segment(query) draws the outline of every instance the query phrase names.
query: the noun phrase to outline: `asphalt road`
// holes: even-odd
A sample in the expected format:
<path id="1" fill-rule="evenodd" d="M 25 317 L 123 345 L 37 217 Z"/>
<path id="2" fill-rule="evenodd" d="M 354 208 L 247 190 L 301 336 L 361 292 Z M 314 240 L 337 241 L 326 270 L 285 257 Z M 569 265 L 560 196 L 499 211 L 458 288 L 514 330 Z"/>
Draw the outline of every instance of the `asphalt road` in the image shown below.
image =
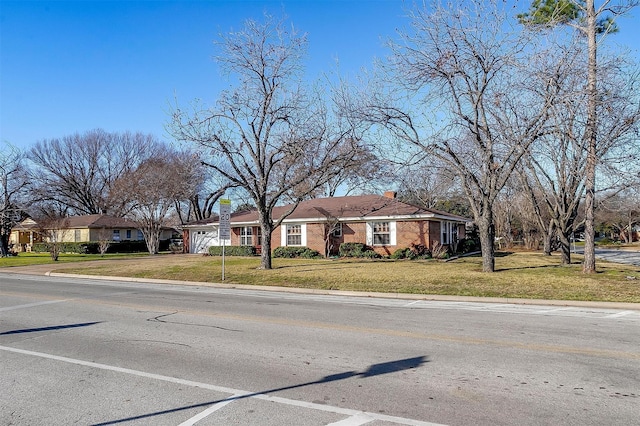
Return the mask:
<path id="1" fill-rule="evenodd" d="M 640 311 L 614 309 L 385 299 L 310 295 L 18 275 L 0 274 L 0 425 L 134 424 L 139 425 L 398 425 L 450 424 L 455 425 L 590 425 L 637 424 L 640 417 Z"/>

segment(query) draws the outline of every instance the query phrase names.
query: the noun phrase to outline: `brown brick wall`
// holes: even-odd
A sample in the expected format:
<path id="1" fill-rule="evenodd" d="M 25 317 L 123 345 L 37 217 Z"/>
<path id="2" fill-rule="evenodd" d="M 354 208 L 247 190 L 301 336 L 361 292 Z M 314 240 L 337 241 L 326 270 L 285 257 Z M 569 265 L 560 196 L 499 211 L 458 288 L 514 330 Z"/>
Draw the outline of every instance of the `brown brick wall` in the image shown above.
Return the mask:
<path id="1" fill-rule="evenodd" d="M 421 244 L 431 248 L 434 242 L 440 242 L 440 221 L 396 221 L 396 246 L 373 246 L 374 250 L 381 255 L 390 255 L 398 249 L 409 247 L 413 244 Z M 342 237 L 331 237 L 332 253 L 336 254 L 341 243 L 348 242 L 366 243 L 366 222 L 342 223 Z M 306 246 L 323 254 L 325 250 L 324 236 L 325 232 L 325 224 L 319 223 L 307 223 Z M 281 230 L 278 226 L 272 233 L 272 250 L 281 246 Z M 232 228 L 231 245 L 240 245 L 240 228 Z M 254 242 L 257 241 L 257 229 L 254 228 Z"/>

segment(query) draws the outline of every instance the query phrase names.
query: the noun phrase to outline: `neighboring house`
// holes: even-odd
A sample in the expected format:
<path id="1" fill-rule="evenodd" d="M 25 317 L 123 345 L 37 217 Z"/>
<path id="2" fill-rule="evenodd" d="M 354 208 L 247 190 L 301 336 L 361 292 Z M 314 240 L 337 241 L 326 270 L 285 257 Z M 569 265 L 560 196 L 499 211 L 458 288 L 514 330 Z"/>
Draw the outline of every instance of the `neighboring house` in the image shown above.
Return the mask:
<path id="1" fill-rule="evenodd" d="M 431 248 L 436 244 L 451 245 L 465 237 L 465 225 L 469 219 L 455 215 L 418 207 L 401 202 L 395 198 L 395 192 L 389 191 L 382 196 L 375 195 L 350 196 L 314 199 L 301 202 L 292 213 L 274 231 L 272 238 L 272 249 L 281 246 L 305 246 L 323 253 L 337 254 L 340 244 L 347 242 L 354 242 L 367 244 L 380 254 L 388 256 L 400 248 L 406 248 L 416 243 Z M 185 253 L 207 253 L 208 247 L 222 245 L 218 238 L 218 217 L 186 224 L 184 228 Z M 261 249 L 261 237 L 257 210 L 251 210 L 231 214 L 231 240 L 225 241 L 225 245 L 250 245 Z M 277 218 L 293 206 L 279 206 L 274 209 L 272 217 Z"/>
<path id="2" fill-rule="evenodd" d="M 34 243 L 42 242 L 42 237 L 38 230 L 39 230 L 38 225 L 34 220 L 27 218 L 12 228 L 9 239 L 9 244 L 13 250 L 22 252 L 23 251 L 29 251 Z"/>
<path id="3" fill-rule="evenodd" d="M 60 219 L 56 226 L 49 226 L 44 228 L 31 219 L 27 219 L 12 229 L 10 240 L 19 246 L 19 250 L 26 250 L 36 242 L 42 241 L 42 235 L 43 231 L 50 236 L 53 234 L 58 242 L 86 242 L 106 240 L 111 241 L 133 241 L 144 240 L 142 233 L 135 222 L 128 219 L 98 214 L 75 216 Z M 162 230 L 161 240 L 171 239 L 172 229 Z"/>

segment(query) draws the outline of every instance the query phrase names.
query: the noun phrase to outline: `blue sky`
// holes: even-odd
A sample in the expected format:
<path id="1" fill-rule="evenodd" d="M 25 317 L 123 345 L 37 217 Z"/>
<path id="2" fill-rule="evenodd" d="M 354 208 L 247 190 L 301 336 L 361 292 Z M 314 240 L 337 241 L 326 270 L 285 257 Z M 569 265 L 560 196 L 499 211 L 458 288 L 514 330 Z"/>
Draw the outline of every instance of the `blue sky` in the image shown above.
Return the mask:
<path id="1" fill-rule="evenodd" d="M 169 141 L 164 128 L 174 95 L 182 105 L 197 97 L 212 105 L 224 83 L 212 56 L 215 52 L 213 42 L 219 33 L 240 28 L 246 18 L 260 19 L 265 11 L 278 15 L 284 11 L 296 27 L 309 34 L 308 73 L 315 77 L 335 69 L 337 59 L 341 73 L 355 75 L 362 67 L 370 67 L 374 57 L 384 57 L 387 53 L 382 41 L 395 36 L 397 28 L 408 25 L 402 0 L 378 0 L 186 1 L 0 1 L 0 139 L 26 149 L 41 139 L 59 137 L 96 128 L 112 131 L 141 131 Z M 640 40 L 640 9 L 635 9 L 631 16 L 620 21 L 621 33 L 615 36 L 617 42 L 637 51 Z"/>

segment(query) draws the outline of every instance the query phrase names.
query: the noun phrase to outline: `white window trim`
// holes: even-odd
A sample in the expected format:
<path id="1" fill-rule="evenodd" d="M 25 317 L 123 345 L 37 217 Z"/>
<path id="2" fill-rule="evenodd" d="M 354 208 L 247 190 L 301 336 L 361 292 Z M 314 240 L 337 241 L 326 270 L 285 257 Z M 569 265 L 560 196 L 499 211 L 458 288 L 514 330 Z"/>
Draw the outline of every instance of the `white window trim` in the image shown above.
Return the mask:
<path id="1" fill-rule="evenodd" d="M 301 229 L 301 245 L 299 246 L 306 247 L 307 245 L 307 223 L 299 223 L 301 224 L 295 223 L 290 225 L 300 225 Z M 287 241 L 287 226 L 291 226 L 286 224 L 280 224 L 281 232 L 281 246 L 285 247 L 288 246 Z M 297 245 L 292 247 L 298 247 Z"/>
<path id="2" fill-rule="evenodd" d="M 239 232 L 240 244 L 242 246 L 252 246 L 253 244 L 253 227 L 251 226 L 242 226 L 244 227 L 240 227 L 240 234 Z M 246 244 L 247 240 L 248 237 L 249 244 Z M 250 232 L 247 235 L 246 231 Z"/>
<path id="3" fill-rule="evenodd" d="M 369 222 L 366 223 L 366 244 L 370 246 L 385 246 L 381 244 L 373 244 L 373 229 L 374 223 L 379 223 L 384 222 L 389 223 L 389 228 L 390 242 L 387 246 L 393 246 L 397 245 L 397 236 L 396 238 L 397 230 L 396 232 L 397 227 L 395 221 L 389 221 L 379 220 L 381 221 Z"/>

